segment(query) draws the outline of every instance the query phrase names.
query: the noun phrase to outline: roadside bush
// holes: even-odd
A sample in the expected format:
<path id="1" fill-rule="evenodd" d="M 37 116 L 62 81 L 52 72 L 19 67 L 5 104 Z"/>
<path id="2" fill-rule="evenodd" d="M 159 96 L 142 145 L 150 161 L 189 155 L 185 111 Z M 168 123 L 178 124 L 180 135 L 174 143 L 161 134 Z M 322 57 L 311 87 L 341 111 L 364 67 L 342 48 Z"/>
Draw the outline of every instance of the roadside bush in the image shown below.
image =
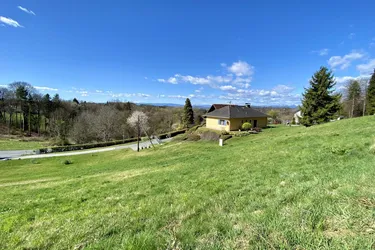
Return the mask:
<path id="1" fill-rule="evenodd" d="M 61 146 L 46 148 L 42 148 L 38 150 L 37 150 L 40 154 L 47 153 L 62 152 L 78 150 L 88 149 L 100 147 L 105 147 L 110 146 L 127 143 L 133 142 L 137 142 L 137 138 L 128 138 L 130 139 L 112 141 L 96 143 L 84 144 L 78 144 L 65 146 Z M 173 137 L 180 134 L 184 134 L 186 130 L 179 130 L 181 131 L 176 131 L 159 135 L 159 139 L 164 139 L 166 138 Z"/>
<path id="2" fill-rule="evenodd" d="M 251 123 L 247 122 L 246 122 L 242 124 L 242 130 L 243 130 L 247 131 L 251 129 L 252 127 Z"/>
<path id="3" fill-rule="evenodd" d="M 160 139 L 164 139 L 176 136 L 177 135 L 182 134 L 186 132 L 186 129 L 184 129 L 180 130 L 171 132 L 158 135 L 159 140 Z"/>
<path id="4" fill-rule="evenodd" d="M 137 139 L 135 138 L 130 138 L 130 139 L 114 141 L 104 142 L 99 143 L 83 144 L 74 145 L 64 146 L 60 146 L 48 148 L 43 148 L 39 149 L 39 153 L 48 153 L 59 152 L 72 151 L 76 150 L 89 149 L 99 147 L 113 146 L 114 145 L 137 141 Z"/>
<path id="5" fill-rule="evenodd" d="M 188 134 L 187 136 L 187 140 L 190 141 L 199 141 L 201 138 L 202 137 L 197 134 Z"/>
<path id="6" fill-rule="evenodd" d="M 172 141 L 178 142 L 187 140 L 187 134 L 182 134 L 178 135 L 174 137 L 173 137 Z"/>
<path id="7" fill-rule="evenodd" d="M 192 127 L 188 130 L 188 133 L 194 133 L 200 126 L 201 125 L 197 125 Z"/>
<path id="8" fill-rule="evenodd" d="M 221 135 L 218 134 L 212 131 L 206 131 L 200 134 L 202 135 L 200 136 L 202 140 L 217 141 L 219 140 Z"/>

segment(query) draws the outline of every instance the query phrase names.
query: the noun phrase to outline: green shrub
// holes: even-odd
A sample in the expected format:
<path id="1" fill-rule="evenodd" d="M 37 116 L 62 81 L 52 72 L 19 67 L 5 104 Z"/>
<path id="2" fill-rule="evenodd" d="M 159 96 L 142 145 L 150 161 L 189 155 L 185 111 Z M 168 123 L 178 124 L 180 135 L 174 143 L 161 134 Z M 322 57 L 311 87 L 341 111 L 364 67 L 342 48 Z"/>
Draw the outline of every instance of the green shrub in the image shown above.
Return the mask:
<path id="1" fill-rule="evenodd" d="M 250 135 L 250 133 L 248 132 L 238 132 L 234 133 L 234 136 L 237 137 L 241 137 Z"/>
<path id="2" fill-rule="evenodd" d="M 252 127 L 251 123 L 247 122 L 246 122 L 242 124 L 242 130 L 243 130 L 247 131 L 251 129 Z"/>
<path id="3" fill-rule="evenodd" d="M 219 140 L 221 135 L 212 131 L 206 131 L 202 133 L 201 134 L 201 138 L 202 140 L 217 141 Z"/>
<path id="4" fill-rule="evenodd" d="M 225 130 L 222 130 L 221 133 L 221 135 L 229 135 L 229 132 Z"/>
<path id="5" fill-rule="evenodd" d="M 171 132 L 158 135 L 159 140 L 160 139 L 164 139 L 176 136 L 177 135 L 182 134 L 186 132 L 186 129 L 181 129 L 183 130 L 179 130 Z"/>
<path id="6" fill-rule="evenodd" d="M 294 125 L 296 124 L 295 117 L 293 117 L 291 124 Z"/>
<path id="7" fill-rule="evenodd" d="M 188 133 L 194 133 L 200 126 L 201 125 L 197 125 L 192 127 L 188 130 Z"/>
<path id="8" fill-rule="evenodd" d="M 40 164 L 38 160 L 36 159 L 32 159 L 31 162 L 33 164 Z"/>
<path id="9" fill-rule="evenodd" d="M 64 165 L 68 165 L 72 164 L 72 161 L 68 160 L 64 160 L 63 163 Z"/>
<path id="10" fill-rule="evenodd" d="M 202 138 L 197 134 L 193 134 L 195 133 L 191 134 L 188 134 L 187 136 L 187 140 L 190 141 L 198 141 Z"/>
<path id="11" fill-rule="evenodd" d="M 172 141 L 179 142 L 179 141 L 183 141 L 187 140 L 187 134 L 182 134 L 178 135 L 174 137 L 173 137 Z"/>

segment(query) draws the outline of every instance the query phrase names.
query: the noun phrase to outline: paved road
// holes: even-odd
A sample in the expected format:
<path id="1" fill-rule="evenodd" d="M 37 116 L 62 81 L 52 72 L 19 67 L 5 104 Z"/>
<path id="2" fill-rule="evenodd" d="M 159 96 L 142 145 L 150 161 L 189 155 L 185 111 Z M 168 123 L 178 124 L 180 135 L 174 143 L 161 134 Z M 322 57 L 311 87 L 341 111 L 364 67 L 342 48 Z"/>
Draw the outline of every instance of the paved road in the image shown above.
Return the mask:
<path id="1" fill-rule="evenodd" d="M 31 150 L 6 151 L 0 151 L 0 159 L 25 159 L 44 158 L 64 156 L 70 156 L 75 155 L 88 154 L 102 152 L 116 150 L 125 149 L 129 148 L 135 151 L 137 150 L 137 143 L 133 144 L 129 144 L 116 146 L 104 147 L 95 149 L 78 151 L 74 151 L 58 153 L 39 154 L 35 154 L 35 152 Z M 171 138 L 159 140 L 151 140 L 154 145 L 160 144 L 163 142 L 167 142 L 171 140 Z M 152 145 L 149 141 L 145 141 L 140 143 L 140 148 L 146 148 Z"/>
<path id="2" fill-rule="evenodd" d="M 32 150 L 15 150 L 11 151 L 6 150 L 8 151 L 0 151 L 0 159 L 14 158 L 19 157 L 23 155 L 29 155 L 34 154 L 36 153 Z"/>

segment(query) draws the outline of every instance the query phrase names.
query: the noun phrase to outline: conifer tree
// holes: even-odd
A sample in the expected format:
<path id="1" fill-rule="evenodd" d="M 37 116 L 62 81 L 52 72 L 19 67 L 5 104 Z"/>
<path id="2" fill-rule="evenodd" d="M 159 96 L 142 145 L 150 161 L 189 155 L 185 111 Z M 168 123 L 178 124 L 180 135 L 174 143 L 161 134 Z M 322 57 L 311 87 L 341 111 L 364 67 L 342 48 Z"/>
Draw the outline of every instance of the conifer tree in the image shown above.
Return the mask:
<path id="1" fill-rule="evenodd" d="M 375 68 L 371 78 L 370 79 L 369 84 L 367 90 L 367 97 L 366 95 L 367 103 L 367 114 L 370 115 L 374 115 L 375 113 Z"/>
<path id="2" fill-rule="evenodd" d="M 353 118 L 354 117 L 359 116 L 361 111 L 360 103 L 359 102 L 361 98 L 361 92 L 362 92 L 360 84 L 358 81 L 354 80 L 349 82 L 346 89 L 346 98 L 349 104 L 350 110 L 348 113 L 349 113 L 349 117 Z"/>
<path id="3" fill-rule="evenodd" d="M 194 114 L 192 106 L 189 98 L 187 98 L 185 102 L 184 108 L 184 112 L 183 121 L 185 127 L 190 127 L 188 126 L 194 124 Z"/>
<path id="4" fill-rule="evenodd" d="M 327 122 L 333 118 L 340 110 L 341 106 L 340 102 L 341 96 L 340 94 L 334 94 L 334 87 L 336 83 L 334 76 L 326 67 L 321 67 L 312 77 L 310 81 L 310 88 L 305 89 L 303 96 L 302 106 L 300 107 L 302 114 L 301 124 L 306 126 L 310 126 L 314 124 L 318 124 L 322 123 Z"/>

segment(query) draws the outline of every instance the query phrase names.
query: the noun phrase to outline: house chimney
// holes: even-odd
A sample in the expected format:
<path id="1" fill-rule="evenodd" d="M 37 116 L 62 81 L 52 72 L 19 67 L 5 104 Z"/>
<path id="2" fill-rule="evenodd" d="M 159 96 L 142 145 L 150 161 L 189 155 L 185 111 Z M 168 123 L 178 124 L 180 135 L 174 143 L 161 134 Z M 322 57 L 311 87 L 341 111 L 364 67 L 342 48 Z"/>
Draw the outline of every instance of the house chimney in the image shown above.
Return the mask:
<path id="1" fill-rule="evenodd" d="M 245 107 L 250 108 L 251 106 L 251 104 L 249 103 L 245 103 Z"/>

